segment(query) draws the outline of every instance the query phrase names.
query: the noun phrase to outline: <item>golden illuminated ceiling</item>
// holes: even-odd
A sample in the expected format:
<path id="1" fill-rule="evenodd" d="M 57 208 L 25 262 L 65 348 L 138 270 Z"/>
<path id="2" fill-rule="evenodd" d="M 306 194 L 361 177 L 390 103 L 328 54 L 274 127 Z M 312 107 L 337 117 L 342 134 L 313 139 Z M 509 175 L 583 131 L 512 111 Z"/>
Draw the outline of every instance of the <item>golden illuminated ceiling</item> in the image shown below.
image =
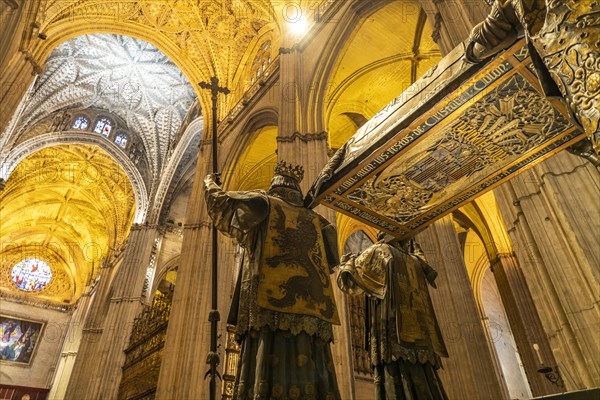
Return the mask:
<path id="1" fill-rule="evenodd" d="M 276 126 L 265 126 L 255 131 L 236 164 L 234 172 L 230 179 L 231 181 L 230 187 L 236 190 L 268 189 L 274 172 L 274 168 L 277 161 L 277 156 L 276 152 L 277 144 L 276 139 L 278 130 Z"/>
<path id="2" fill-rule="evenodd" d="M 92 0 L 74 2 L 70 1 L 55 0 L 45 3 L 45 9 L 41 12 L 40 31 L 48 38 L 44 41 L 37 41 L 31 51 L 41 64 L 53 48 L 63 41 L 87 33 L 110 32 L 131 36 L 146 40 L 160 48 L 177 64 L 192 82 L 206 81 L 212 76 L 217 76 L 223 85 L 234 87 L 238 68 L 252 42 L 265 33 L 276 27 L 274 12 L 270 0 L 202 1 L 198 2 L 186 1 L 127 1 L 99 2 Z"/>
<path id="3" fill-rule="evenodd" d="M 419 5 L 414 1 L 393 1 L 365 19 L 360 27 L 355 30 L 342 51 L 328 87 L 326 119 L 327 129 L 330 135 L 330 145 L 334 148 L 338 148 L 355 133 L 358 128 L 399 94 L 404 92 L 411 84 L 442 58 L 438 47 L 431 37 L 431 27 Z"/>
<path id="4" fill-rule="evenodd" d="M 235 90 L 245 87 L 244 82 L 249 80 L 250 68 L 244 67 L 251 64 L 262 42 L 271 39 L 274 50 L 279 48 L 282 35 L 299 19 L 311 22 L 315 12 L 322 13 L 336 3 L 330 0 L 279 1 L 273 0 L 211 0 L 201 1 L 179 0 L 154 1 L 138 0 L 119 0 L 108 2 L 89 0 L 76 1 L 51 0 L 42 4 L 36 22 L 39 32 L 45 39 L 34 38 L 25 46 L 33 61 L 42 67 L 50 53 L 55 47 L 66 40 L 88 33 L 112 33 L 130 36 L 148 41 L 165 53 L 184 73 L 196 87 L 204 110 L 210 111 L 210 94 L 198 88 L 197 82 L 209 80 L 211 76 L 216 76 L 221 84 Z M 238 90 L 229 96 L 220 96 L 220 113 L 226 113 L 243 95 Z"/>
<path id="5" fill-rule="evenodd" d="M 14 170 L 0 195 L 0 239 L 3 245 L 1 252 L 0 285 L 3 295 L 16 296 L 27 296 L 28 300 L 48 301 L 54 303 L 73 304 L 97 273 L 105 257 L 122 246 L 128 235 L 135 209 L 133 189 L 125 173 L 110 156 L 98 147 L 86 145 L 64 145 L 41 150 L 27 157 Z M 39 258 L 51 266 L 53 277 L 48 286 L 38 292 L 24 292 L 16 288 L 11 279 L 11 269 L 17 262 L 30 257 Z"/>

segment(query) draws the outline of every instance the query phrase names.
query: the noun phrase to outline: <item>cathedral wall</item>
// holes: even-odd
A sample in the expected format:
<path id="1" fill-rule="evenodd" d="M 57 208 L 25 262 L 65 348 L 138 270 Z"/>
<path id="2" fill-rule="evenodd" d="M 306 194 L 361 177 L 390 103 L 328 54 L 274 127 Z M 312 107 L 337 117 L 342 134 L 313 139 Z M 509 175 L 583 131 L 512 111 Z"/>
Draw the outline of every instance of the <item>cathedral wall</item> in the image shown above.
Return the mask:
<path id="1" fill-rule="evenodd" d="M 548 366 L 559 370 L 567 390 L 585 389 L 599 385 L 598 344 L 598 271 L 599 241 L 597 233 L 600 228 L 599 211 L 597 205 L 599 181 L 599 175 L 590 163 L 563 151 L 497 188 L 495 192 L 500 209 L 530 290 L 538 310 L 542 324 L 556 360 L 556 365 Z M 545 367 L 549 360 L 542 360 Z"/>
<path id="2" fill-rule="evenodd" d="M 0 312 L 4 315 L 28 320 L 45 322 L 45 326 L 29 366 L 22 366 L 22 364 L 10 364 L 3 361 L 0 367 L 0 384 L 44 388 L 49 388 L 56 367 L 71 317 L 71 313 L 25 305 L 2 300 Z"/>
<path id="3" fill-rule="evenodd" d="M 499 291 L 492 272 L 488 269 L 484 275 L 482 284 L 481 295 L 481 299 L 486 313 L 484 323 L 486 323 L 490 336 L 490 340 L 495 349 L 498 360 L 502 368 L 502 373 L 511 397 L 512 398 L 530 398 L 531 394 L 522 369 L 517 347 L 502 302 Z"/>

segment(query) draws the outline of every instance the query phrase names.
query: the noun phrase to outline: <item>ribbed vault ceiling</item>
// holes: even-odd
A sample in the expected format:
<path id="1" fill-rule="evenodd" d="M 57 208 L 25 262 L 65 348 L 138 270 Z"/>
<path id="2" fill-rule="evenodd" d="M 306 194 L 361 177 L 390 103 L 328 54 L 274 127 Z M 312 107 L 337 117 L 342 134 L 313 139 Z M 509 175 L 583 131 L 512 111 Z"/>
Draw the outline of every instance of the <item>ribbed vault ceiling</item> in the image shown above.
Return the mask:
<path id="1" fill-rule="evenodd" d="M 195 97 L 194 90 L 179 68 L 168 59 L 166 55 L 148 42 L 125 36 L 109 34 L 96 34 L 76 37 L 61 44 L 49 56 L 43 72 L 36 82 L 30 97 L 10 139 L 12 144 L 18 142 L 20 137 L 46 116 L 59 110 L 70 109 L 100 108 L 120 117 L 125 121 L 129 129 L 133 131 L 142 139 L 146 156 L 150 163 L 151 174 L 155 175 L 164 164 L 169 152 L 175 145 L 174 140 L 185 116 Z"/>
<path id="2" fill-rule="evenodd" d="M 408 89 L 411 84 L 442 58 L 438 47 L 431 37 L 432 29 L 418 3 L 412 0 L 398 0 L 391 2 L 363 20 L 360 26 L 354 30 L 341 52 L 328 87 L 326 119 L 328 132 L 330 133 L 330 145 L 335 148 L 339 147 L 351 137 L 362 124 L 371 118 L 394 98 Z"/>
<path id="3" fill-rule="evenodd" d="M 3 245 L 1 252 L 0 288 L 3 294 L 11 296 L 26 296 L 61 304 L 72 304 L 78 299 L 84 288 L 97 273 L 104 258 L 120 248 L 127 237 L 135 209 L 133 190 L 125 173 L 111 157 L 97 146 L 79 145 L 67 145 L 43 149 L 31 155 L 21 162 L 11 175 L 4 190 L 0 192 L 0 240 Z M 11 270 L 16 263 L 30 257 L 41 259 L 50 265 L 53 276 L 46 288 L 34 293 L 20 291 L 11 280 Z"/>

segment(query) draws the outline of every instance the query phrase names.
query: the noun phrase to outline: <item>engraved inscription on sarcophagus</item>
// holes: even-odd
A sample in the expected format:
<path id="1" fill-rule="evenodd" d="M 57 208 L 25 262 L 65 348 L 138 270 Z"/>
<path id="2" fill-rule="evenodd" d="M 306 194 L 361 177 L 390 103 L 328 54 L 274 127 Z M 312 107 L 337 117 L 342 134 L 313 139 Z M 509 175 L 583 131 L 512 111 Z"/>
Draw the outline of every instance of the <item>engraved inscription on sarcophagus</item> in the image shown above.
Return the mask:
<path id="1" fill-rule="evenodd" d="M 399 237 L 411 236 L 432 222 L 538 162 L 584 137 L 583 130 L 572 120 L 565 104 L 558 99 L 549 99 L 543 93 L 524 40 L 486 63 L 472 64 L 464 60 L 465 45 L 459 46 L 358 130 L 332 158 L 311 188 L 307 201 L 313 205 L 320 203 Z"/>

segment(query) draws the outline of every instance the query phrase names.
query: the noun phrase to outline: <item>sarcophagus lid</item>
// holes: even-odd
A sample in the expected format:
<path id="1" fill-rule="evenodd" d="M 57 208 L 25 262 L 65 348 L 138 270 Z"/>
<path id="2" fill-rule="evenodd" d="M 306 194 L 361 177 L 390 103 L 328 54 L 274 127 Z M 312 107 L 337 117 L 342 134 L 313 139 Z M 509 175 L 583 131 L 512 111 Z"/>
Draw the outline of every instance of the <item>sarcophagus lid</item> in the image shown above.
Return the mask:
<path id="1" fill-rule="evenodd" d="M 310 189 L 306 202 L 313 206 L 319 203 L 369 224 L 397 237 L 410 237 L 432 222 L 585 136 L 581 129 L 571 118 L 561 99 L 551 99 L 544 95 L 525 41 L 521 40 L 488 62 L 473 65 L 463 58 L 465 45 L 461 44 L 416 82 L 360 128 L 334 155 Z"/>

